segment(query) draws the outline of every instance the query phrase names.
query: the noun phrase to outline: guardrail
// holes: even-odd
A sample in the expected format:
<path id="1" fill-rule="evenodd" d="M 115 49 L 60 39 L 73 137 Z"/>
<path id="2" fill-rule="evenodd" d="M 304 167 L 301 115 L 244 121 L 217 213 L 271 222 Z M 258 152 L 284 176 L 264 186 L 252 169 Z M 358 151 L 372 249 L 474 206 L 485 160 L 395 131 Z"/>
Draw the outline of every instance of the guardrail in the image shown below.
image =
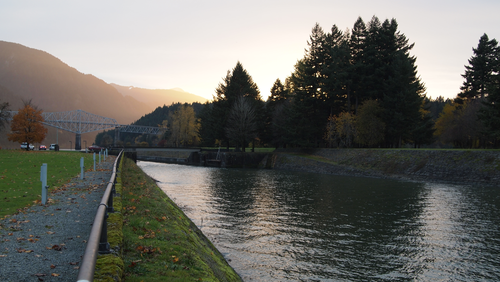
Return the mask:
<path id="1" fill-rule="evenodd" d="M 80 282 L 88 282 L 93 281 L 97 256 L 99 254 L 103 254 L 110 253 L 110 246 L 107 240 L 107 221 L 106 221 L 109 212 L 114 212 L 113 207 L 113 195 L 115 192 L 114 188 L 115 186 L 118 167 L 121 158 L 123 154 L 121 150 L 116 159 L 113 168 L 113 172 L 111 177 L 97 210 L 85 251 L 79 270 L 77 281 Z"/>

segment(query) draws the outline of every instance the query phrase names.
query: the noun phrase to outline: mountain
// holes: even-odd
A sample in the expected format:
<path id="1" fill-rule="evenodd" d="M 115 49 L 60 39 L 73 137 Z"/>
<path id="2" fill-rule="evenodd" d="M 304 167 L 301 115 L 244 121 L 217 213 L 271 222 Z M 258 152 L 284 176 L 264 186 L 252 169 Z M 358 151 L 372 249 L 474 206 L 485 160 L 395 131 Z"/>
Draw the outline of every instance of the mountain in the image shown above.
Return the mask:
<path id="1" fill-rule="evenodd" d="M 33 103 L 46 112 L 59 111 L 69 111 L 79 109 L 107 117 L 114 118 L 120 123 L 129 123 L 154 109 L 134 99 L 126 99 L 112 86 L 90 74 L 84 74 L 69 66 L 57 58 L 45 52 L 14 43 L 0 41 L 0 86 L 8 90 L 0 92 L 0 100 L 10 102 L 12 110 L 17 110 L 22 104 L 22 100 L 32 99 Z"/>
<path id="2" fill-rule="evenodd" d="M 146 114 L 151 112 L 160 105 L 171 103 L 170 97 L 178 97 L 177 102 L 191 102 L 194 95 L 181 91 L 171 90 L 175 93 L 184 94 L 180 96 L 171 95 L 160 103 L 157 90 L 152 90 L 151 98 L 144 97 L 141 102 L 131 94 L 123 95 L 113 86 L 90 74 L 84 74 L 69 66 L 54 56 L 46 52 L 27 47 L 20 44 L 0 41 L 0 102 L 10 102 L 10 110 L 18 110 L 23 104 L 22 100 L 32 100 L 32 103 L 45 112 L 51 112 L 68 111 L 80 109 L 98 115 L 116 119 L 119 124 L 129 124 Z M 49 132 L 46 139 L 42 144 L 48 144 L 58 142 L 62 148 L 69 148 L 74 139 L 74 134 L 66 133 L 61 131 L 57 132 L 54 128 L 49 127 Z M 0 146 L 7 148 L 19 148 L 18 144 L 8 142 L 6 136 L 10 128 L 0 130 Z M 82 135 L 82 145 L 91 145 L 97 132 Z M 153 105 L 152 101 L 156 101 L 157 104 Z M 182 100 L 184 96 L 189 98 Z"/>
<path id="3" fill-rule="evenodd" d="M 179 88 L 169 89 L 149 89 L 139 88 L 131 86 L 122 86 L 112 83 L 111 86 L 112 86 L 125 97 L 131 97 L 137 100 L 146 104 L 154 109 L 166 105 L 170 105 L 177 102 L 188 103 L 198 102 L 203 103 L 208 99 L 186 92 Z"/>

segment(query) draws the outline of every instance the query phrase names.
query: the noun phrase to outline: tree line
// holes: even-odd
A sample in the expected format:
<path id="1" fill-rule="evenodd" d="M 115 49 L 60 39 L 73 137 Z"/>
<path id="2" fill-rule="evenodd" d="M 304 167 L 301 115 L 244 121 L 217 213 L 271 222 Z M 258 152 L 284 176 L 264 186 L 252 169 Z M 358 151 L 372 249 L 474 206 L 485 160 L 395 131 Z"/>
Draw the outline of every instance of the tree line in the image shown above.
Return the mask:
<path id="1" fill-rule="evenodd" d="M 200 116 L 200 138 L 206 144 L 220 143 L 245 148 L 249 143 L 253 146 L 265 144 L 276 147 L 352 147 L 398 147 L 409 143 L 418 145 L 431 142 L 433 131 L 432 118 L 425 109 L 425 88 L 417 74 L 416 58 L 409 54 L 414 45 L 400 32 L 395 19 L 382 21 L 374 16 L 367 24 L 359 17 L 350 31 L 342 31 L 335 25 L 328 31 L 324 31 L 317 23 L 313 28 L 304 57 L 295 64 L 293 73 L 283 82 L 277 78 L 271 90 L 271 95 L 266 102 L 262 101 L 259 90 L 239 61 L 217 87 L 213 102 L 206 104 Z"/>
<path id="2" fill-rule="evenodd" d="M 242 151 L 254 146 L 281 147 L 379 147 L 396 148 L 404 146 L 418 147 L 431 143 L 435 146 L 474 147 L 498 147 L 500 136 L 499 49 L 497 42 L 483 35 L 463 75 L 464 81 L 461 91 L 454 100 L 439 97 L 433 100 L 426 97 L 424 85 L 417 73 L 416 58 L 409 53 L 414 46 L 399 29 L 395 19 L 380 21 L 375 15 L 367 24 L 359 17 L 351 30 L 342 31 L 335 25 L 327 32 L 317 24 L 313 27 L 303 58 L 297 61 L 291 74 L 284 82 L 277 78 L 267 101 L 263 101 L 259 89 L 240 61 L 226 74 L 215 90 L 213 101 L 202 104 L 174 104 L 157 109 L 134 124 L 169 127 L 166 135 L 153 137 L 144 136 L 128 137 L 127 143 L 145 142 L 162 146 L 211 146 L 235 147 Z"/>
<path id="3" fill-rule="evenodd" d="M 482 147 L 485 148 L 498 148 L 500 144 L 500 48 L 496 39 L 489 39 L 487 34 L 483 34 L 480 38 L 477 48 L 473 48 L 473 55 L 468 61 L 469 64 L 465 66 L 465 72 L 462 76 L 464 80 L 459 92 L 453 102 L 446 105 L 436 123 L 437 136 L 439 136 L 439 140 L 444 143 L 452 143 L 455 147 L 474 148 Z"/>

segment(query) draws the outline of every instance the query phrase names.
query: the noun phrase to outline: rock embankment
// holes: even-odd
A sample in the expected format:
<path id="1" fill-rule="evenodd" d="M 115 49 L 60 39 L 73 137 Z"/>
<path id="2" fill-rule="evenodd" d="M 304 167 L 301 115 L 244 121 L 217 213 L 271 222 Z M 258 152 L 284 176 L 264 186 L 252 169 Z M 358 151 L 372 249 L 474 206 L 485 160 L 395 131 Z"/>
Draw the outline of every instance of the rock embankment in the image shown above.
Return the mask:
<path id="1" fill-rule="evenodd" d="M 494 150 L 434 150 L 358 149 L 319 149 L 304 151 L 277 151 L 268 162 L 268 167 L 279 169 L 345 175 L 379 177 L 402 178 L 417 180 L 445 181 L 454 183 L 500 185 L 500 151 Z"/>

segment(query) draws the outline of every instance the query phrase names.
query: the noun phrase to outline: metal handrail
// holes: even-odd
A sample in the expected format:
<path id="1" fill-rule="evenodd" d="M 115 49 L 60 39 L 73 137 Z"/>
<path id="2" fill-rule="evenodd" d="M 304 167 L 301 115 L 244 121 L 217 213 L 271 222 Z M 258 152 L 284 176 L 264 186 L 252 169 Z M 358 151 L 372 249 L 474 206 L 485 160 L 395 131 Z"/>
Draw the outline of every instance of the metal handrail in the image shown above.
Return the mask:
<path id="1" fill-rule="evenodd" d="M 123 150 L 122 150 L 116 159 L 113 168 L 113 172 L 111 177 L 97 210 L 96 214 L 89 238 L 78 274 L 77 281 L 80 282 L 88 282 L 93 281 L 97 257 L 98 253 L 110 253 L 109 243 L 107 241 L 107 222 L 106 220 L 108 212 L 113 212 L 113 200 L 114 186 L 116 179 L 117 170 L 119 162 L 122 156 Z"/>

